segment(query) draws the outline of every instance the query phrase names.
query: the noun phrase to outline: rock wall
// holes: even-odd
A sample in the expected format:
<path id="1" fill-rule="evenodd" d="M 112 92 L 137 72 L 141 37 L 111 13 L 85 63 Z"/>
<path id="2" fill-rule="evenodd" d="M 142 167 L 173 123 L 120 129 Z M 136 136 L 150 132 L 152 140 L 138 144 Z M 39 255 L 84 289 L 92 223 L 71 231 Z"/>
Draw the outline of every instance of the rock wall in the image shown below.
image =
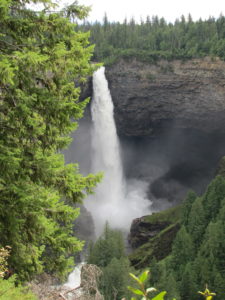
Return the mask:
<path id="1" fill-rule="evenodd" d="M 225 153 L 225 62 L 218 59 L 204 58 L 185 61 L 178 60 L 170 61 L 159 61 L 155 64 L 148 64 L 134 60 L 128 61 L 122 60 L 106 68 L 106 73 L 114 105 L 114 111 L 117 130 L 121 142 L 124 168 L 127 177 L 144 179 L 149 182 L 149 189 L 148 194 L 150 199 L 157 198 L 156 209 L 161 208 L 160 199 L 164 199 L 178 203 L 182 200 L 189 189 L 193 189 L 200 195 L 214 175 L 220 159 Z M 86 153 L 89 148 L 90 137 L 87 135 L 86 142 L 81 144 L 81 159 L 78 157 L 82 169 L 84 164 L 86 170 L 90 153 Z M 82 96 L 92 96 L 92 84 L 89 80 L 87 86 Z M 87 113 L 88 117 L 81 121 L 86 129 L 90 117 Z M 77 138 L 83 140 L 85 135 L 81 129 L 81 135 Z"/>
<path id="2" fill-rule="evenodd" d="M 148 64 L 133 60 L 128 62 L 122 60 L 106 69 L 106 74 L 113 100 L 116 124 L 118 133 L 121 139 L 124 161 L 125 172 L 128 177 L 144 178 L 149 181 L 149 198 L 155 197 L 159 199 L 163 198 L 178 203 L 182 200 L 189 189 L 193 189 L 200 194 L 214 175 L 215 170 L 220 159 L 225 153 L 225 62 L 218 59 L 204 58 L 185 61 L 178 60 L 170 61 L 160 61 L 155 64 Z"/>
<path id="3" fill-rule="evenodd" d="M 217 59 L 203 58 L 205 59 L 195 59 L 188 61 L 160 61 L 154 65 L 140 62 L 134 60 L 129 62 L 121 61 L 105 69 L 115 108 L 115 117 L 119 135 L 124 136 L 153 136 L 164 129 L 172 125 L 179 128 L 196 129 L 207 132 L 211 132 L 225 128 L 225 63 Z"/>
<path id="4" fill-rule="evenodd" d="M 170 254 L 172 246 L 173 241 L 180 227 L 179 221 L 181 212 L 181 207 L 177 206 L 158 213 L 155 213 L 150 216 L 144 216 L 140 218 L 133 220 L 130 231 L 129 240 L 133 250 L 129 257 L 132 264 L 134 266 L 137 268 L 142 268 L 148 266 L 153 259 L 160 260 L 164 258 Z"/>

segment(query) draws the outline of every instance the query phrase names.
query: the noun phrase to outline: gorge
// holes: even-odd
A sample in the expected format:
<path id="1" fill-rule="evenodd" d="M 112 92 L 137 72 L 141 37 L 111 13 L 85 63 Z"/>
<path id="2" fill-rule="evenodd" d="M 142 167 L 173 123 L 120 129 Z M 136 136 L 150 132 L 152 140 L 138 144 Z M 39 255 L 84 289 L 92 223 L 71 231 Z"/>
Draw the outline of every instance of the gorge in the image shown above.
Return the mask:
<path id="1" fill-rule="evenodd" d="M 182 202 L 188 190 L 192 189 L 201 194 L 215 173 L 220 160 L 224 154 L 225 144 L 224 138 L 225 124 L 225 87 L 224 83 L 225 73 L 225 63 L 217 59 L 203 58 L 205 59 L 194 59 L 187 61 L 160 61 L 156 64 L 147 64 L 134 60 L 129 61 L 121 60 L 117 63 L 106 67 L 106 76 L 108 80 L 114 106 L 115 122 L 121 145 L 122 162 L 126 179 L 139 179 L 148 183 L 148 198 L 153 201 L 152 210 L 158 210 Z M 90 131 L 91 123 L 90 112 L 88 106 L 85 118 L 81 120 L 79 129 L 76 133 L 75 142 L 77 137 L 80 143 L 71 146 L 66 155 L 68 161 L 79 160 L 82 172 L 87 173 L 90 168 L 91 147 L 90 142 Z M 83 95 L 92 96 L 92 85 L 90 81 Z M 76 153 L 71 151 L 76 146 Z"/>
<path id="2" fill-rule="evenodd" d="M 138 250 L 130 256 L 131 263 L 138 267 L 144 267 L 150 256 L 161 259 L 170 253 L 172 242 L 179 228 L 176 212 L 171 211 L 173 222 L 164 219 L 156 221 L 142 217 L 155 211 L 159 211 L 183 202 L 187 191 L 192 189 L 200 195 L 214 175 L 225 150 L 225 144 L 223 139 L 225 124 L 224 104 L 225 88 L 223 81 L 225 75 L 223 62 L 217 61 L 213 63 L 206 59 L 184 62 L 175 61 L 171 62 L 162 61 L 157 65 L 146 65 L 137 61 L 128 62 L 124 61 L 106 68 L 106 73 L 114 105 L 114 112 L 115 124 L 113 118 L 113 109 L 107 81 L 104 77 L 104 68 L 99 69 L 93 76 L 93 95 L 92 85 L 89 81 L 89 89 L 85 89 L 86 96 L 92 96 L 91 105 L 87 107 L 86 113 L 75 136 L 79 141 L 75 152 L 71 152 L 71 148 L 67 151 L 66 156 L 69 161 L 78 160 L 83 173 L 105 171 L 105 182 L 99 185 L 94 196 L 89 197 L 85 204 L 94 219 L 96 235 L 100 235 L 106 221 L 114 228 L 124 229 L 127 233 L 133 220 L 129 239 L 132 247 L 136 248 L 146 243 L 144 250 Z M 136 198 L 130 197 L 127 193 L 132 186 L 133 194 L 136 190 Z M 161 230 L 165 232 L 159 241 L 157 235 Z M 131 210 L 134 203 L 137 210 Z M 147 242 L 151 239 L 153 247 Z M 119 140 L 116 136 L 116 128 Z"/>
<path id="3" fill-rule="evenodd" d="M 114 181 L 123 185 L 119 187 L 120 193 L 116 193 L 117 188 L 106 182 L 104 190 L 104 196 L 100 196 L 98 188 L 95 197 L 87 201 L 92 204 L 88 208 L 92 213 L 98 237 L 107 219 L 114 228 L 124 228 L 127 233 L 133 219 L 129 240 L 132 247 L 137 249 L 130 256 L 131 264 L 138 268 L 144 268 L 154 256 L 158 261 L 170 254 L 173 240 L 180 228 L 179 221 L 180 209 L 169 210 L 167 215 L 149 217 L 145 215 L 182 203 L 188 191 L 192 189 L 200 195 L 215 175 L 225 151 L 224 135 L 225 121 L 225 86 L 223 81 L 225 77 L 224 62 L 217 60 L 213 62 L 208 58 L 185 61 L 161 61 L 155 65 L 146 64 L 136 61 L 122 61 L 106 68 L 106 73 L 114 106 L 114 115 L 119 141 L 112 142 L 114 138 L 107 131 L 107 124 L 101 124 L 98 134 L 103 139 L 103 149 L 99 148 L 102 142 L 99 142 L 92 128 L 91 116 L 99 121 L 100 114 L 93 116 L 93 111 L 98 109 L 102 111 L 105 104 L 101 103 L 99 108 L 94 107 L 94 98 L 86 109 L 86 113 L 75 136 L 80 142 L 75 146 L 76 150 L 73 154 L 70 147 L 66 154 L 68 161 L 78 160 L 83 173 L 104 170 L 104 164 L 97 162 L 114 156 L 115 162 L 111 161 L 110 171 L 108 181 L 114 177 Z M 131 213 L 132 203 L 124 192 L 126 184 L 138 192 L 136 204 L 139 208 L 136 215 Z M 85 96 L 92 96 L 92 85 L 89 81 L 89 87 L 85 91 Z M 106 91 L 99 91 L 106 99 L 110 96 L 106 85 Z M 111 117 L 103 112 L 106 122 L 112 123 Z M 96 99 L 96 79 L 94 74 L 93 91 Z M 121 170 L 112 177 L 113 163 L 115 168 Z M 118 153 L 118 142 L 121 146 L 121 159 Z M 148 198 L 149 203 L 142 206 L 144 198 Z M 141 185 L 134 186 L 134 182 L 145 183 Z M 99 199 L 105 209 L 99 208 Z M 117 195 L 114 201 L 111 190 Z M 93 160 L 98 163 L 93 170 Z M 121 219 L 127 218 L 125 222 L 121 223 Z M 96 143 L 93 149 L 93 139 Z M 138 196 L 142 190 L 142 197 Z"/>
<path id="4" fill-rule="evenodd" d="M 67 299 L 81 297 L 86 300 L 119 300 L 132 298 L 131 292 L 149 298 L 148 292 L 154 287 L 160 292 L 161 296 L 150 294 L 156 299 L 199 300 L 198 291 L 203 291 L 206 283 L 218 300 L 225 300 L 225 255 L 225 83 L 225 17 L 221 14 L 218 18 L 210 17 L 206 20 L 194 21 L 191 16 L 179 18 L 173 24 L 155 15 L 139 22 L 133 18 L 122 23 L 109 21 L 105 15 L 103 22 L 97 20 L 94 24 L 85 21 L 89 8 L 75 2 L 58 11 L 52 0 L 5 0 L 0 3 L 1 27 L 0 48 L 0 128 L 0 188 L 1 192 L 0 211 L 0 300 Z M 43 10 L 37 11 L 32 4 L 43 4 Z M 139 282 L 140 290 L 135 290 L 132 280 Z M 81 274 L 81 280 L 75 282 Z M 98 69 L 102 63 L 105 67 Z M 152 273 L 149 279 L 148 270 Z"/>

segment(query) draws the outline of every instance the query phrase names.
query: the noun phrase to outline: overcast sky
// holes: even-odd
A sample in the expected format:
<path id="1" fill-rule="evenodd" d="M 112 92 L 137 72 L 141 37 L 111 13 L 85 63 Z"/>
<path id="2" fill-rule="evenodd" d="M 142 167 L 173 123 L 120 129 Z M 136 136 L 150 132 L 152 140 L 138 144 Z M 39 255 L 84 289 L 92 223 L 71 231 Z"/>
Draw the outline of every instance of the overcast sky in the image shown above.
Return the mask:
<path id="1" fill-rule="evenodd" d="M 170 22 L 174 22 L 176 18 L 178 18 L 182 15 L 187 16 L 190 12 L 194 20 L 201 18 L 206 19 L 210 16 L 218 17 L 222 12 L 225 16 L 225 0 L 165 0 L 95 0 L 79 0 L 78 2 L 81 4 L 88 5 L 92 6 L 92 11 L 89 16 L 88 20 L 93 21 L 97 20 L 102 21 L 104 13 L 106 12 L 109 20 L 112 21 L 123 21 L 126 16 L 129 20 L 133 16 L 137 22 L 142 17 L 144 20 L 148 14 L 150 16 L 154 15 L 158 15 L 160 17 L 165 17 L 166 20 Z M 60 0 L 66 3 L 70 3 L 74 1 L 71 0 Z"/>

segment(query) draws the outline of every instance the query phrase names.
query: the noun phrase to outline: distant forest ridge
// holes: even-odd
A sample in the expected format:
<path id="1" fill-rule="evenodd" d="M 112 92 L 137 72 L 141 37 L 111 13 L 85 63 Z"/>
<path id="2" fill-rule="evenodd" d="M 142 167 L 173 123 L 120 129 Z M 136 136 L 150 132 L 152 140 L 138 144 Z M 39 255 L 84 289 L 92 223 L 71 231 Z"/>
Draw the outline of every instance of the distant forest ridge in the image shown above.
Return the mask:
<path id="1" fill-rule="evenodd" d="M 119 58 L 128 59 L 134 57 L 142 61 L 151 62 L 155 62 L 159 59 L 187 59 L 195 57 L 205 57 L 203 56 L 219 57 L 225 61 L 225 18 L 222 14 L 218 18 L 210 17 L 206 20 L 199 19 L 198 21 L 193 21 L 190 14 L 186 19 L 183 15 L 173 23 L 168 23 L 164 18 L 160 18 L 156 16 L 151 17 L 147 16 L 146 21 L 142 20 L 138 24 L 133 17 L 129 20 L 125 19 L 123 23 L 115 22 L 109 22 L 106 14 L 101 22 L 90 23 L 86 22 L 77 28 L 82 31 L 90 31 L 90 39 L 91 43 L 96 44 L 93 59 L 95 61 L 102 61 L 108 64 L 113 63 Z"/>

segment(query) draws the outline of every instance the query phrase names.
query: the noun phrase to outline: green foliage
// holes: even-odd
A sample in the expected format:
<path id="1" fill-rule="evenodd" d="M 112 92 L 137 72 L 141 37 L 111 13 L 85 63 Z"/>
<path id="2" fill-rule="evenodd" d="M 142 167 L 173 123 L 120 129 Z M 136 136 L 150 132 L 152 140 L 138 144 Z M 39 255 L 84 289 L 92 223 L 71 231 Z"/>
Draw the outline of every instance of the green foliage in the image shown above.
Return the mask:
<path id="1" fill-rule="evenodd" d="M 7 261 L 10 255 L 10 250 L 12 249 L 8 246 L 4 247 L 6 248 L 1 248 L 0 251 L 0 300 L 22 300 L 20 299 L 29 300 L 35 300 L 37 299 L 27 288 L 20 285 L 16 284 L 16 279 L 15 275 L 10 277 L 7 280 L 3 277 L 7 277 L 9 271 L 8 269 L 8 265 Z"/>
<path id="2" fill-rule="evenodd" d="M 0 278 L 0 300 L 22 300 L 20 299 L 27 300 L 37 300 L 36 296 L 31 293 L 28 289 L 28 288 L 21 286 L 15 286 L 15 276 L 11 277 L 7 280 Z"/>
<path id="3" fill-rule="evenodd" d="M 217 175 L 221 175 L 221 176 L 225 177 L 225 157 L 223 156 L 220 161 L 218 165 L 217 172 L 216 171 Z"/>
<path id="4" fill-rule="evenodd" d="M 190 219 L 189 217 L 193 202 L 194 202 L 197 197 L 197 195 L 192 191 L 190 191 L 187 195 L 185 200 L 182 206 L 182 221 L 184 225 L 187 225 L 188 224 L 188 220 Z"/>
<path id="5" fill-rule="evenodd" d="M 162 289 L 167 291 L 167 293 L 165 297 L 167 299 L 173 299 L 174 296 L 177 300 L 179 300 L 181 299 L 179 293 L 179 288 L 173 272 L 171 272 L 171 258 L 169 255 L 167 258 L 159 262 L 157 266 L 158 266 L 158 275 L 155 281 L 153 276 L 152 279 L 153 281 L 154 279 L 154 285 L 158 290 L 162 290 Z"/>
<path id="6" fill-rule="evenodd" d="M 151 293 L 156 291 L 156 289 L 152 287 L 147 288 L 146 289 L 145 284 L 148 278 L 149 272 L 150 271 L 146 270 L 138 277 L 131 273 L 130 272 L 130 276 L 134 279 L 138 286 L 138 288 L 135 288 L 131 286 L 128 286 L 128 289 L 133 293 L 136 295 L 142 296 L 141 300 L 160 300 L 164 300 L 164 295 L 165 297 L 166 293 L 165 291 L 161 292 L 155 296 L 151 297 L 150 294 Z M 136 298 L 134 298 L 133 296 L 131 300 L 135 300 Z"/>
<path id="7" fill-rule="evenodd" d="M 191 208 L 189 217 L 189 221 L 186 227 L 189 233 L 192 237 L 192 240 L 196 248 L 197 247 L 198 247 L 202 240 L 204 233 L 206 225 L 206 218 L 204 209 L 201 198 L 196 198 Z"/>
<path id="8" fill-rule="evenodd" d="M 144 217 L 144 221 L 148 226 L 142 228 L 144 234 L 148 235 L 148 229 L 151 225 L 155 226 L 162 227 L 162 230 L 147 242 L 136 249 L 128 256 L 131 262 L 136 268 L 140 268 L 149 267 L 149 261 L 151 264 L 155 257 L 157 261 L 164 258 L 170 254 L 172 246 L 173 241 L 176 236 L 176 234 L 180 227 L 179 223 L 181 214 L 181 206 L 177 206 L 165 210 L 160 212 L 154 213 L 152 215 Z M 164 223 L 164 229 L 162 226 Z M 156 278 L 153 276 L 153 280 Z M 153 273 L 153 269 L 151 268 L 151 269 Z"/>
<path id="9" fill-rule="evenodd" d="M 114 258 L 120 259 L 121 257 L 125 257 L 124 243 L 122 234 L 120 231 L 111 229 L 108 224 L 109 223 L 106 223 L 103 234 L 95 243 L 94 245 L 90 245 L 88 261 L 89 264 L 94 264 L 100 267 L 106 267 L 111 261 Z"/>
<path id="10" fill-rule="evenodd" d="M 144 220 L 150 223 L 151 224 L 153 224 L 157 222 L 163 222 L 176 223 L 180 221 L 182 210 L 182 206 L 180 205 L 178 206 L 172 207 L 167 209 L 144 217 Z"/>
<path id="11" fill-rule="evenodd" d="M 164 59 L 168 60 L 175 59 L 180 59 L 184 60 L 194 57 L 208 56 L 213 57 L 218 56 L 224 60 L 225 58 L 224 35 L 225 17 L 222 15 L 217 19 L 211 17 L 204 21 L 200 20 L 193 22 L 191 15 L 187 19 L 183 16 L 174 23 L 167 23 L 165 19 L 155 16 L 151 18 L 149 16 L 139 24 L 132 18 L 129 22 L 126 18 L 123 23 L 116 22 L 112 23 L 108 22 L 107 15 L 102 22 L 95 22 L 94 24 L 86 23 L 80 27 L 83 31 L 91 30 L 91 41 L 96 44 L 94 55 L 94 61 L 103 61 L 107 64 L 111 64 L 120 58 L 128 60 L 134 58 L 145 62 L 156 63 L 160 59 Z M 162 69 L 162 73 L 173 72 L 169 67 Z"/>
<path id="12" fill-rule="evenodd" d="M 196 277 L 197 277 L 194 271 L 193 265 L 190 262 L 185 266 L 180 285 L 180 291 L 181 299 L 187 300 L 191 299 L 196 300 L 199 298 L 196 292 L 197 290 L 197 286 Z"/>
<path id="13" fill-rule="evenodd" d="M 101 292 L 106 300 L 121 300 L 121 298 L 129 296 L 129 293 L 127 289 L 127 285 L 129 284 L 129 273 L 131 270 L 129 261 L 125 254 L 125 250 L 123 238 L 121 231 L 111 229 L 107 223 L 106 225 L 103 234 L 95 243 L 90 246 L 88 259 L 88 263 L 96 265 L 100 267 L 102 271 L 102 275 L 99 284 L 99 288 Z"/>
<path id="14" fill-rule="evenodd" d="M 203 202 L 202 202 L 205 209 L 206 218 L 209 224 L 210 220 L 214 220 L 220 210 L 222 205 L 224 205 L 224 201 L 223 201 L 225 193 L 225 181 L 223 177 L 221 176 L 217 176 L 214 180 L 209 186 L 203 198 Z"/>
<path id="15" fill-rule="evenodd" d="M 174 293 L 178 299 L 200 299 L 195 292 L 207 283 L 215 290 L 218 300 L 223 300 L 225 296 L 224 286 L 225 282 L 224 264 L 225 258 L 225 178 L 218 176 L 210 183 L 205 194 L 201 197 L 197 197 L 191 192 L 184 203 L 183 213 L 181 221 L 183 225 L 177 234 L 176 238 L 173 243 L 171 256 L 159 263 L 158 279 L 155 283 L 156 286 L 162 286 L 170 292 L 170 288 L 167 287 L 166 281 L 171 276 L 176 280 L 176 288 L 178 295 Z"/>
<path id="16" fill-rule="evenodd" d="M 216 295 L 216 293 L 210 292 L 206 284 L 206 288 L 204 292 L 199 292 L 201 291 L 197 292 L 202 295 L 203 295 L 206 300 L 210 300 L 214 298 L 212 297 Z"/>
<path id="17" fill-rule="evenodd" d="M 45 3 L 46 9 L 39 13 L 26 9 L 24 5 L 27 1 L 19 0 L 3 0 L 0 5 L 0 128 L 0 163 L 1 169 L 0 182 L 1 199 L 0 204 L 0 226 L 1 246 L 10 245 L 12 249 L 8 265 L 17 273 L 20 280 L 29 279 L 32 275 L 45 271 L 56 274 L 61 277 L 65 276 L 73 263 L 69 256 L 82 249 L 82 243 L 75 238 L 72 233 L 72 223 L 79 213 L 78 209 L 72 208 L 72 204 L 82 201 L 86 194 L 90 193 L 101 177 L 89 174 L 86 178 L 80 174 L 78 166 L 70 164 L 65 166 L 63 156 L 58 152 L 68 145 L 70 141 L 68 134 L 77 127 L 77 120 L 81 118 L 88 99 L 83 102 L 79 101 L 80 88 L 74 86 L 74 80 L 81 84 L 88 75 L 92 74 L 93 68 L 90 63 L 93 49 L 88 40 L 89 34 L 74 31 L 76 26 L 63 16 L 66 11 L 58 13 L 46 13 L 47 8 L 54 7 L 51 0 L 35 0 L 34 3 Z M 74 5 L 69 14 L 70 18 L 77 13 Z"/>
<path id="18" fill-rule="evenodd" d="M 129 296 L 129 292 L 127 290 L 127 286 L 130 282 L 128 274 L 129 274 L 130 270 L 130 265 L 129 261 L 126 257 L 122 257 L 118 259 L 114 257 L 110 262 L 104 269 L 103 267 L 103 274 L 100 281 L 100 285 L 99 286 L 100 290 L 104 296 L 105 300 L 111 300 L 116 299 L 120 300 L 124 297 L 125 297 Z"/>

